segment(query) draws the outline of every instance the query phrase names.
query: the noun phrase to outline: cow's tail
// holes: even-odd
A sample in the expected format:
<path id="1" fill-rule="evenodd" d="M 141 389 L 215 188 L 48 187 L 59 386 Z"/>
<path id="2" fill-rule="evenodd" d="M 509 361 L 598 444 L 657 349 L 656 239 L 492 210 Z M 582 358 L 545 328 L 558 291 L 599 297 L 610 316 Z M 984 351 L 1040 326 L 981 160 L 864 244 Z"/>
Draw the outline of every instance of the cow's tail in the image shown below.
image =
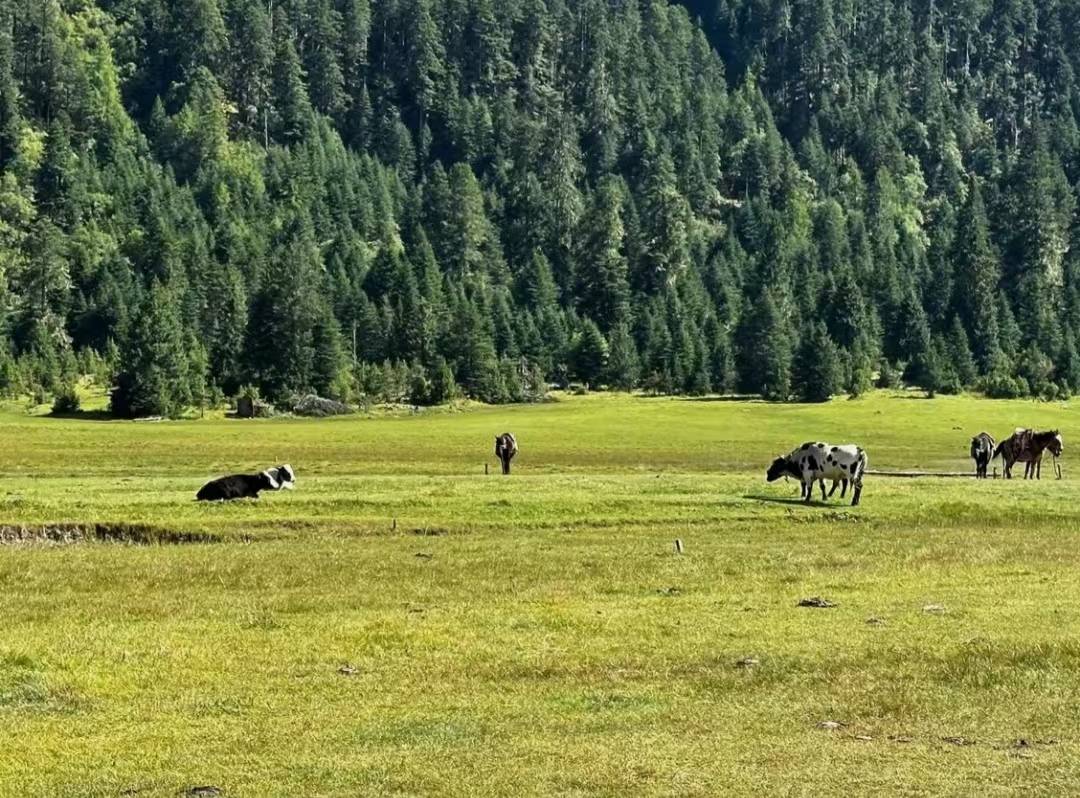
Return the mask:
<path id="1" fill-rule="evenodd" d="M 857 468 L 857 472 L 853 480 L 853 484 L 861 488 L 864 475 L 868 469 L 869 463 L 868 457 L 865 451 L 860 449 L 859 452 Z"/>
<path id="2" fill-rule="evenodd" d="M 1001 442 L 994 450 L 991 459 L 992 460 L 1002 455 L 1006 445 L 1007 439 Z"/>

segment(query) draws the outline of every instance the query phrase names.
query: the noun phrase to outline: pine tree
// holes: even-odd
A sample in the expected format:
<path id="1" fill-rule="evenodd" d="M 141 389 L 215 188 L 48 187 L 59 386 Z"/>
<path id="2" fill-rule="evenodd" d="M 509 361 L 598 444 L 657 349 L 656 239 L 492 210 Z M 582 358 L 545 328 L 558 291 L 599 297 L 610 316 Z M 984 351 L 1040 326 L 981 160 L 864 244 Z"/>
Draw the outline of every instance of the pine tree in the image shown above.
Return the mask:
<path id="1" fill-rule="evenodd" d="M 235 0 L 228 7 L 228 25 L 231 33 L 228 44 L 228 62 L 225 71 L 227 78 L 222 82 L 227 88 L 227 94 L 235 104 L 238 117 L 238 127 L 249 137 L 257 140 L 268 146 L 271 81 L 271 71 L 274 58 L 274 45 L 271 35 L 271 20 L 266 10 L 266 4 L 260 0 Z"/>
<path id="2" fill-rule="evenodd" d="M 811 326 L 808 333 L 801 341 L 792 369 L 792 389 L 799 398 L 806 402 L 826 402 L 841 388 L 840 356 L 837 347 L 830 337 L 824 324 L 819 322 Z"/>
<path id="3" fill-rule="evenodd" d="M 343 23 L 340 15 L 329 0 L 308 0 L 307 19 L 308 38 L 304 52 L 312 105 L 320 112 L 336 118 L 341 118 L 346 106 L 345 79 L 339 59 L 339 41 Z"/>
<path id="4" fill-rule="evenodd" d="M 957 309 L 966 328 L 971 331 L 977 362 L 983 374 L 991 371 L 1000 349 L 996 299 L 1001 275 L 1000 265 L 990 242 L 988 225 L 978 180 L 974 178 L 970 182 L 968 199 L 959 216 L 953 258 L 955 262 Z"/>
<path id="5" fill-rule="evenodd" d="M 182 328 L 175 295 L 166 287 L 156 282 L 146 294 L 136 311 L 121 352 L 117 381 L 112 391 L 111 406 L 115 414 L 126 417 L 161 416 L 177 416 L 191 401 L 192 382 L 189 367 L 189 342 Z"/>
<path id="6" fill-rule="evenodd" d="M 575 277 L 575 293 L 579 312 L 595 320 L 601 329 L 609 331 L 629 316 L 628 265 L 624 250 L 624 230 L 621 217 L 621 191 L 614 182 L 605 182 L 593 196 L 591 206 L 582 219 L 577 256 L 574 261 Z"/>
<path id="7" fill-rule="evenodd" d="M 978 376 L 978 372 L 967 334 L 958 316 L 954 318 L 949 330 L 945 346 L 947 358 L 958 380 L 961 387 L 969 387 L 973 386 Z"/>
<path id="8" fill-rule="evenodd" d="M 289 221 L 282 233 L 272 260 L 273 268 L 252 301 L 249 315 L 245 356 L 249 382 L 256 384 L 267 398 L 276 402 L 313 388 L 315 376 L 315 327 L 323 319 L 315 292 L 315 276 L 318 268 L 318 255 L 306 219 L 296 218 Z M 331 376 L 323 371 L 319 378 L 325 381 Z"/>
<path id="9" fill-rule="evenodd" d="M 272 73 L 272 108 L 271 134 L 277 142 L 288 144 L 307 138 L 313 128 L 313 110 L 298 56 L 294 45 L 291 26 L 285 13 L 280 8 L 275 11 L 273 20 L 274 58 Z"/>
<path id="10" fill-rule="evenodd" d="M 609 347 L 598 326 L 591 319 L 585 318 L 581 323 L 572 343 L 572 364 L 574 376 L 588 386 L 598 385 L 605 374 L 609 358 Z"/>
<path id="11" fill-rule="evenodd" d="M 312 328 L 312 364 L 311 385 L 317 395 L 342 400 L 348 399 L 348 383 L 346 377 L 346 361 L 339 324 L 328 307 L 322 307 L 317 310 Z"/>
<path id="12" fill-rule="evenodd" d="M 786 322 L 782 315 L 773 291 L 767 288 L 746 315 L 740 333 L 739 368 L 741 389 L 746 393 L 759 394 L 768 399 L 785 400 L 789 397 L 791 390 L 792 347 Z"/>
<path id="13" fill-rule="evenodd" d="M 443 80 L 445 54 L 432 13 L 431 0 L 409 0 L 407 42 L 408 86 L 416 108 L 415 131 L 422 131 L 428 122 L 428 115 L 437 108 L 438 92 Z"/>
<path id="14" fill-rule="evenodd" d="M 20 139 L 21 115 L 19 108 L 20 94 L 13 72 L 13 60 L 14 56 L 9 24 L 4 13 L 0 12 L 0 173 L 6 171 L 13 161 L 17 152 Z"/>
<path id="15" fill-rule="evenodd" d="M 625 321 L 614 327 L 610 334 L 608 344 L 609 354 L 607 368 L 606 380 L 613 388 L 624 391 L 630 391 L 636 386 L 640 376 L 640 361 L 636 345 L 631 334 L 629 326 Z"/>

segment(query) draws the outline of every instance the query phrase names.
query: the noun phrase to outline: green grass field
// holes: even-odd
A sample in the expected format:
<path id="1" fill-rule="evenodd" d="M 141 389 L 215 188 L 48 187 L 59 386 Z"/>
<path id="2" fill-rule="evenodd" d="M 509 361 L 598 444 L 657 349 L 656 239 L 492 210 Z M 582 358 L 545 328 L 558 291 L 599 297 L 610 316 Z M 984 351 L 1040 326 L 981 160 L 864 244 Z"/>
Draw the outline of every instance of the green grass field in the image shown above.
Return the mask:
<path id="1" fill-rule="evenodd" d="M 32 417 L 14 408 L 0 413 L 0 527 L 9 540 L 0 550 L 0 796 L 178 796 L 211 784 L 224 796 L 495 795 L 625 796 L 806 795 L 1067 795 L 1080 793 L 1080 484 L 1069 460 L 1077 409 L 1068 405 L 879 395 L 815 407 L 607 396 L 574 397 L 535 407 L 477 408 L 373 419 L 131 423 Z M 1063 429 L 1065 479 L 1040 482 L 867 478 L 862 504 L 798 505 L 796 483 L 764 484 L 767 462 L 807 439 L 860 443 L 879 469 L 966 470 L 969 437 L 984 428 L 999 437 L 1018 425 Z M 284 462 L 297 468 L 298 490 L 230 506 L 202 506 L 191 499 L 207 477 Z M 512 478 L 497 477 L 492 438 L 509 429 L 522 445 Z M 47 527 L 115 538 L 57 545 L 11 538 Z M 797 608 L 810 595 L 831 599 L 835 609 Z"/>

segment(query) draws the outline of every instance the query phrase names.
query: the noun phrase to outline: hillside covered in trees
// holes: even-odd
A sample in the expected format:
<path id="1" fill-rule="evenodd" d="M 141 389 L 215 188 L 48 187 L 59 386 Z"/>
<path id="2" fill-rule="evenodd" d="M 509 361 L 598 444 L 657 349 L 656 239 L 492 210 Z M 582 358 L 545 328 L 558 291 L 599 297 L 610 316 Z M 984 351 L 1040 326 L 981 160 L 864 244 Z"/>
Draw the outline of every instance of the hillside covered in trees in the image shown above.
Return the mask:
<path id="1" fill-rule="evenodd" d="M 738 392 L 814 400 L 902 380 L 939 392 L 975 387 L 995 396 L 1080 392 L 1080 91 L 1080 0 L 448 0 L 0 0 L 0 393 L 66 394 L 77 374 L 92 372 L 114 386 L 113 409 L 124 415 L 170 414 L 254 387 L 274 401 L 306 390 L 333 397 L 439 402 L 459 392 L 496 403 L 534 397 L 551 381 L 679 393 Z"/>

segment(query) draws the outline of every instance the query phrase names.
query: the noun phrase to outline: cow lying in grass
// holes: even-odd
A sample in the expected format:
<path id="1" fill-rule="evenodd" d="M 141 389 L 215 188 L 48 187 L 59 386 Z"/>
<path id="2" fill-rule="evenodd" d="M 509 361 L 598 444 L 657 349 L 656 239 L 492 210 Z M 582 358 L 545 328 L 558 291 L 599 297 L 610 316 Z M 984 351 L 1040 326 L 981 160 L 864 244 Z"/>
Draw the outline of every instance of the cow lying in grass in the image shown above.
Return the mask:
<path id="1" fill-rule="evenodd" d="M 786 475 L 799 479 L 802 486 L 802 497 L 807 502 L 811 502 L 814 483 L 820 481 L 823 501 L 826 497 L 824 481 L 831 481 L 833 486 L 830 497 L 842 482 L 845 494 L 848 481 L 854 487 L 852 506 L 859 505 L 863 485 L 862 480 L 868 466 L 868 459 L 863 449 L 853 445 L 835 446 L 819 442 L 805 444 L 788 455 L 774 460 L 767 473 L 768 482 L 772 482 Z"/>
<path id="2" fill-rule="evenodd" d="M 287 464 L 285 464 L 268 469 L 268 473 L 280 484 L 280 488 L 290 490 L 295 489 L 295 474 L 291 466 Z"/>
<path id="3" fill-rule="evenodd" d="M 277 491 L 283 489 L 293 489 L 295 485 L 295 475 L 291 467 L 286 464 L 263 471 L 257 474 L 243 474 L 226 476 L 210 481 L 199 490 L 196 497 L 198 501 L 228 501 L 247 498 L 257 499 L 261 491 Z"/>

